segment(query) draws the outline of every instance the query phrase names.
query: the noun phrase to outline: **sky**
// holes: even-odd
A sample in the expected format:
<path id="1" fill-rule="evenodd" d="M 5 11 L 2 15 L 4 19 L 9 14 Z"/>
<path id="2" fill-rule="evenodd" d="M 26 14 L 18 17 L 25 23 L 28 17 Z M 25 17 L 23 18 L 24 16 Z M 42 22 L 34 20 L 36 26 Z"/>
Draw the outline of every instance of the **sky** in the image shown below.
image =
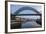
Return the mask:
<path id="1" fill-rule="evenodd" d="M 10 10 L 13 15 L 14 13 L 15 12 L 22 7 L 26 6 L 24 5 L 15 5 L 11 4 L 10 6 Z M 35 14 L 37 12 L 33 12 L 33 10 L 25 10 L 19 13 L 20 14 Z M 41 7 L 42 6 L 38 6 L 30 5 L 32 6 L 28 5 L 28 7 L 31 7 L 35 9 L 41 13 L 41 9 L 40 11 Z"/>

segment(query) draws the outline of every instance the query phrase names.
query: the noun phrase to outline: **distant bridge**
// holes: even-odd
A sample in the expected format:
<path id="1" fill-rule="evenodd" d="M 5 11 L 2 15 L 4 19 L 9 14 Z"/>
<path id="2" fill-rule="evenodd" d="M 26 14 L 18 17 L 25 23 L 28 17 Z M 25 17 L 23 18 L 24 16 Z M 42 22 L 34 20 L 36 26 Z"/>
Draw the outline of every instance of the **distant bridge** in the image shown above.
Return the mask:
<path id="1" fill-rule="evenodd" d="M 32 10 L 38 14 L 35 14 L 36 15 L 42 16 L 40 15 L 42 14 L 35 9 L 31 7 L 30 7 L 25 6 L 17 10 L 14 14 L 15 18 L 17 15 L 20 15 L 18 14 L 24 10 Z M 21 22 L 33 21 L 37 21 L 34 19 L 29 19 L 21 18 L 20 21 Z M 19 21 L 15 21 L 17 20 L 15 19 L 10 21 L 14 22 L 18 22 Z M 33 15 L 34 15 L 34 14 L 30 14 Z M 23 14 L 22 13 L 22 15 L 23 15 Z M 41 18 L 40 17 L 40 19 L 41 19 Z"/>

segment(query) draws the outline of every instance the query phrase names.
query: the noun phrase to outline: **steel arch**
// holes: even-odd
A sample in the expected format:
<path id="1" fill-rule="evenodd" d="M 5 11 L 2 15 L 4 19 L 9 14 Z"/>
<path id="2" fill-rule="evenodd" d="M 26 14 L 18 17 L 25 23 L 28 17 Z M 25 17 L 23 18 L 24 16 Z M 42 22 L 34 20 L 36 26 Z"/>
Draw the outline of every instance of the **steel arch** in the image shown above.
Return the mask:
<path id="1" fill-rule="evenodd" d="M 38 14 L 40 14 L 40 12 L 39 12 L 35 9 L 31 7 L 29 7 L 25 6 L 21 8 L 17 10 L 17 11 L 13 14 L 18 15 L 18 13 L 22 12 L 24 10 L 32 10 Z"/>

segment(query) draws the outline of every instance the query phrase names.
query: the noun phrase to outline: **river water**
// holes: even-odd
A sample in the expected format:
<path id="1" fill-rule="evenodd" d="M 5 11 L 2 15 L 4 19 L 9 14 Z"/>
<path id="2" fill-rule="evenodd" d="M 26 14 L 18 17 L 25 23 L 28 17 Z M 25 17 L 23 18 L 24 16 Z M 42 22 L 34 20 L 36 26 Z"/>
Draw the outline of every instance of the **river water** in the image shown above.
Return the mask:
<path id="1" fill-rule="evenodd" d="M 35 27 L 39 27 L 42 26 L 38 24 L 34 21 L 28 21 L 30 22 L 22 23 L 21 26 L 23 28 L 31 28 Z"/>

